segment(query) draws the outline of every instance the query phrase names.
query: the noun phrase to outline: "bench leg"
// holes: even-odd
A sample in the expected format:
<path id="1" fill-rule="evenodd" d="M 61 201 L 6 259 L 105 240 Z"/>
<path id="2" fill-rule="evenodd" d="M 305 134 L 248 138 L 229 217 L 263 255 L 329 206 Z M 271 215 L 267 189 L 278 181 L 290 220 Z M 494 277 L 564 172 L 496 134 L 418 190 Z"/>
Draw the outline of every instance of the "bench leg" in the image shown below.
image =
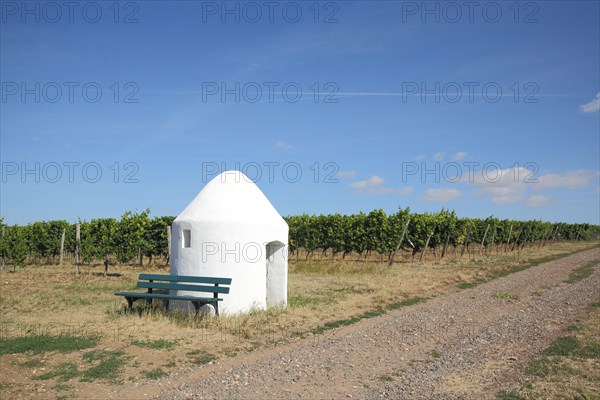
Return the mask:
<path id="1" fill-rule="evenodd" d="M 131 297 L 126 297 L 127 302 L 128 304 L 128 308 L 131 312 L 132 309 L 133 303 L 133 298 Z"/>
<path id="2" fill-rule="evenodd" d="M 193 301 L 192 302 L 193 306 L 194 304 L 195 310 L 195 319 L 199 318 L 198 317 L 201 305 L 199 302 Z"/>
<path id="3" fill-rule="evenodd" d="M 218 301 L 215 301 L 214 304 L 215 312 L 215 316 L 219 316 Z"/>

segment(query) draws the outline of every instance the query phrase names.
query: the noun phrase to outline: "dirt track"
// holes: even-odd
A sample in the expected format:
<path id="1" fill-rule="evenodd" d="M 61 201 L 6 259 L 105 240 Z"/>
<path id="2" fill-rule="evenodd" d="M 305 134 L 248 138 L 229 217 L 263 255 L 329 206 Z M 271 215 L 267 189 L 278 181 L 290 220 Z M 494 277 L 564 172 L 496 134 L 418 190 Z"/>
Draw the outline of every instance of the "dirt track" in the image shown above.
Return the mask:
<path id="1" fill-rule="evenodd" d="M 494 398 L 498 390 L 506 388 L 533 354 L 543 349 L 569 325 L 585 317 L 591 303 L 600 301 L 600 268 L 596 267 L 592 276 L 573 284 L 563 283 L 572 269 L 600 257 L 600 249 L 593 249 L 532 268 L 476 287 L 433 299 L 427 302 L 387 313 L 382 316 L 271 348 L 224 360 L 133 387 L 122 387 L 114 391 L 115 397 L 137 398 L 226 399 L 301 399 L 366 398 L 415 399 Z M 496 298 L 494 294 L 509 294 L 516 298 Z"/>

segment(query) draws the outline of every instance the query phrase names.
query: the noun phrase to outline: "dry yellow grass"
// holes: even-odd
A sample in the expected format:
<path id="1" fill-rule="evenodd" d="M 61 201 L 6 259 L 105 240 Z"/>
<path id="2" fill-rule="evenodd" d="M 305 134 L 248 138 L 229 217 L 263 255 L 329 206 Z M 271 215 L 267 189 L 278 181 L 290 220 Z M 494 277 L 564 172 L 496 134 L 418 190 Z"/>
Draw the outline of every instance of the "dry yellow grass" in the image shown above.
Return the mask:
<path id="1" fill-rule="evenodd" d="M 70 334 L 78 336 L 95 335 L 101 337 L 97 349 L 123 349 L 129 357 L 120 375 L 124 381 L 142 378 L 144 370 L 160 368 L 166 372 L 210 360 L 201 356 L 206 353 L 218 357 L 225 357 L 305 334 L 328 322 L 349 318 L 411 298 L 430 297 L 458 289 L 457 284 L 481 280 L 536 259 L 587 249 L 599 243 L 560 243 L 543 247 L 534 246 L 523 251 L 490 256 L 466 255 L 462 260 L 451 257 L 441 260 L 430 255 L 425 263 L 411 262 L 408 254 L 400 254 L 392 268 L 380 262 L 378 257 L 356 262 L 356 256 L 331 261 L 291 259 L 289 278 L 289 306 L 285 309 L 274 309 L 233 317 L 207 318 L 196 321 L 188 315 L 164 313 L 160 308 L 140 310 L 140 314 L 127 312 L 123 298 L 114 296 L 115 291 L 134 289 L 141 268 L 121 265 L 110 269 L 112 273 L 105 279 L 102 275 L 102 267 L 83 267 L 81 275 L 75 275 L 73 267 L 58 268 L 53 266 L 31 267 L 0 275 L 2 339 L 46 333 L 53 335 Z M 22 364 L 33 356 L 25 354 L 0 356 L 0 361 L 5 372 L 0 378 L 0 388 L 3 393 L 17 395 L 37 390 L 57 391 L 57 380 L 39 381 L 31 379 L 63 362 L 81 363 L 82 352 L 66 354 L 53 352 L 34 356 L 43 367 L 24 368 Z M 173 344 L 171 350 L 131 345 L 134 340 L 147 341 L 166 340 Z M 73 379 L 67 383 L 73 391 L 91 384 Z M 153 267 L 143 272 L 168 273 L 167 269 Z"/>

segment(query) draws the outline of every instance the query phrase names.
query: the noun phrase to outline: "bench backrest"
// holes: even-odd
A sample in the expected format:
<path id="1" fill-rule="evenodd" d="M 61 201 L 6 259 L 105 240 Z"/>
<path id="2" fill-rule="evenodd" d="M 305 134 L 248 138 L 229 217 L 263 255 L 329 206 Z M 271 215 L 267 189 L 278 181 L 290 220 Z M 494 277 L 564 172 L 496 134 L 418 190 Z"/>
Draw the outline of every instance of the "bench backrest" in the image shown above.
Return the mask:
<path id="1" fill-rule="evenodd" d="M 230 289 L 227 285 L 231 284 L 231 278 L 200 277 L 194 276 L 180 276 L 172 275 L 150 274 L 140 274 L 138 280 L 137 287 L 142 288 L 154 289 L 177 290 L 201 292 L 213 293 L 215 296 L 219 293 L 228 294 Z"/>

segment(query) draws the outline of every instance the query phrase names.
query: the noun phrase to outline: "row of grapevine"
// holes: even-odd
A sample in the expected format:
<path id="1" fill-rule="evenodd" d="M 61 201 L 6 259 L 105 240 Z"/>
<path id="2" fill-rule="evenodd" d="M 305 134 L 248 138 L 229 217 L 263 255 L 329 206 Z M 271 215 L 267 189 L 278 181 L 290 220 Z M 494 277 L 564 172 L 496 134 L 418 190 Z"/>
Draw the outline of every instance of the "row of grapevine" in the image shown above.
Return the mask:
<path id="1" fill-rule="evenodd" d="M 340 253 L 345 256 L 351 253 L 362 255 L 376 253 L 390 257 L 399 248 L 412 251 L 413 257 L 421 251 L 422 256 L 428 248 L 436 252 L 441 248 L 441 256 L 444 256 L 448 246 L 460 247 L 462 252 L 475 244 L 481 249 L 493 245 L 510 251 L 522 247 L 528 243 L 537 243 L 544 244 L 548 241 L 565 240 L 586 240 L 597 238 L 600 233 L 600 227 L 596 225 L 542 222 L 538 220 L 520 221 L 490 217 L 484 219 L 470 218 L 460 218 L 452 211 L 442 209 L 439 213 L 430 213 L 414 214 L 407 208 L 389 215 L 382 210 L 374 210 L 367 214 L 343 215 L 338 214 L 289 216 L 286 220 L 290 228 L 290 251 L 295 252 L 304 248 L 308 259 L 316 250 L 326 255 L 329 251 L 332 257 Z"/>
<path id="2" fill-rule="evenodd" d="M 444 256 L 448 247 L 461 248 L 461 252 L 474 245 L 486 248 L 491 245 L 512 251 L 529 243 L 563 240 L 586 240 L 598 237 L 600 230 L 598 225 L 555 223 L 536 221 L 519 221 L 489 217 L 484 219 L 460 218 L 452 211 L 442 209 L 439 213 L 413 213 L 407 208 L 388 215 L 382 210 L 373 210 L 367 214 L 343 215 L 338 214 L 289 216 L 285 218 L 289 226 L 289 251 L 297 255 L 299 249 L 304 249 L 307 258 L 317 251 L 322 255 L 330 254 L 334 257 L 339 254 L 344 257 L 352 253 L 360 255 L 377 254 L 390 258 L 398 248 L 411 251 L 414 256 L 420 252 L 422 257 L 428 249 Z M 90 221 L 79 221 L 75 224 L 63 220 L 38 222 L 23 226 L 6 226 L 0 218 L 0 225 L 3 233 L 0 250 L 15 266 L 36 262 L 56 264 L 62 248 L 72 261 L 77 248 L 84 264 L 96 260 L 103 260 L 106 270 L 110 262 L 117 261 L 122 263 L 135 262 L 142 266 L 145 256 L 151 263 L 153 258 L 168 259 L 167 229 L 175 218 L 168 216 L 150 218 L 148 209 L 141 212 L 125 212 L 119 220 L 111 218 L 94 219 Z M 78 247 L 76 241 L 76 224 L 80 225 L 80 241 Z"/>
<path id="3" fill-rule="evenodd" d="M 24 226 L 13 225 L 8 227 L 0 219 L 0 227 L 3 233 L 0 248 L 2 255 L 8 257 L 16 267 L 35 262 L 57 264 L 61 253 L 61 247 L 70 260 L 74 260 L 78 249 L 82 263 L 89 263 L 96 260 L 103 260 L 106 274 L 109 263 L 114 260 L 123 263 L 131 262 L 135 260 L 141 265 L 145 256 L 151 262 L 154 257 L 168 258 L 167 229 L 175 218 L 168 216 L 149 218 L 150 209 L 140 213 L 127 211 L 119 220 L 112 218 L 94 219 L 90 221 L 80 221 L 73 223 L 61 220 L 37 222 Z M 80 242 L 76 243 L 76 225 L 80 226 Z"/>

